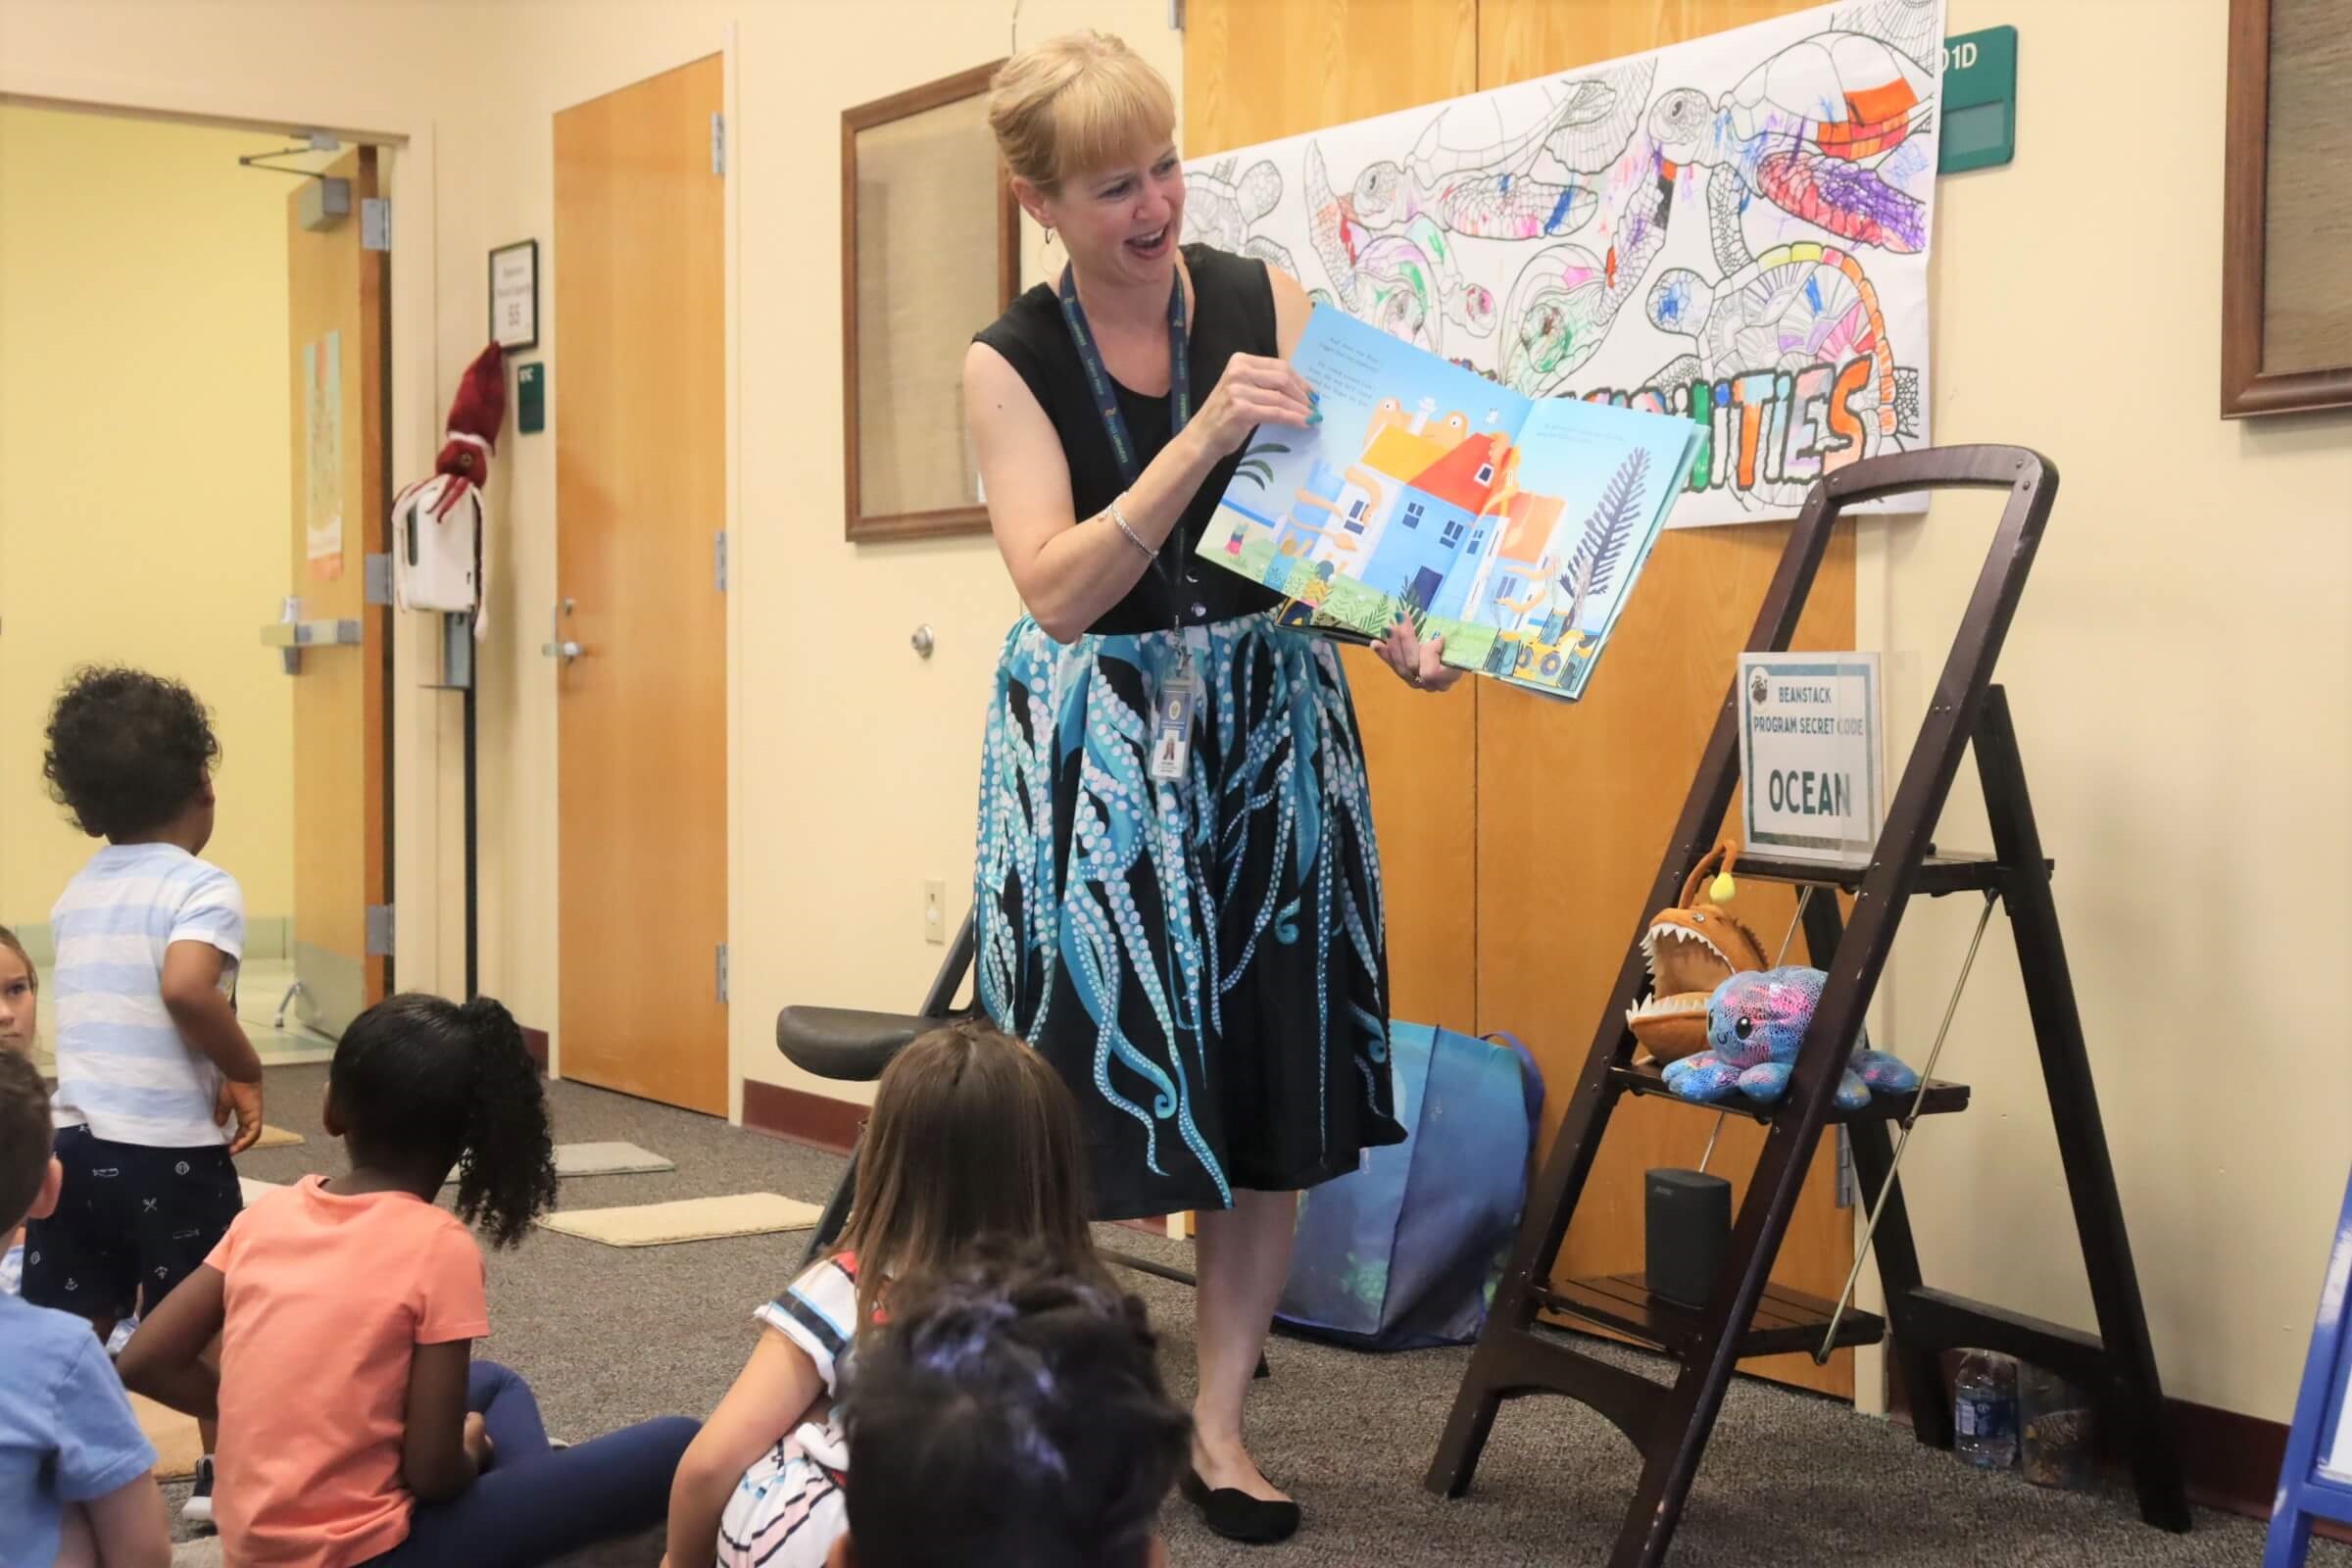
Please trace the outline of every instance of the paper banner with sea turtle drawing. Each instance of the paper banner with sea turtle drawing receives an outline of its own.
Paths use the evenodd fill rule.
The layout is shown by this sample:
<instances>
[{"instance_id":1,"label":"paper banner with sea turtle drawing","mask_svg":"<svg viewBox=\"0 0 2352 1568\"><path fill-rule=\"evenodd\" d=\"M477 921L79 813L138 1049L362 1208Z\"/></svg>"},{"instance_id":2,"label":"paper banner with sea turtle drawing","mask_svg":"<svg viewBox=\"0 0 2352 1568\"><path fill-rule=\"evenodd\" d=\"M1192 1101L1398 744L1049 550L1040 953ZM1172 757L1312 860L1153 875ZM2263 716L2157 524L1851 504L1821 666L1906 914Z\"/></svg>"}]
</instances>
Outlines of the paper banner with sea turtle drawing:
<instances>
[{"instance_id":1,"label":"paper banner with sea turtle drawing","mask_svg":"<svg viewBox=\"0 0 2352 1568\"><path fill-rule=\"evenodd\" d=\"M1929 252L1938 131L1943 0L1850 0L1640 55L1188 163L1185 238L1262 258L1294 274L1316 297L1531 396L1577 396L1688 415L1705 428L1701 452L1667 526L1696 526L1793 515L1813 478L1865 457L1928 444Z\"/></svg>"}]
</instances>

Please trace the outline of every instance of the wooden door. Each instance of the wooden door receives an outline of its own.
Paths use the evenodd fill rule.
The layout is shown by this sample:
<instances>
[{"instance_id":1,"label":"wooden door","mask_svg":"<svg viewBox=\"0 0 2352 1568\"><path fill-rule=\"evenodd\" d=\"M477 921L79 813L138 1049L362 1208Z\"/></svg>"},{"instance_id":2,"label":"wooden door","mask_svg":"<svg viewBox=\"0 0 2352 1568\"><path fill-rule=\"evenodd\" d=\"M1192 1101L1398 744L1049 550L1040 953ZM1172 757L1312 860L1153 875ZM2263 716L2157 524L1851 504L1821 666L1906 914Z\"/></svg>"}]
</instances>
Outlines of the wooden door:
<instances>
[{"instance_id":1,"label":"wooden door","mask_svg":"<svg viewBox=\"0 0 2352 1568\"><path fill-rule=\"evenodd\" d=\"M1184 76L1186 156L1192 159L1472 91L1476 84L1477 0L1193 0L1187 9ZM1368 759L1375 827L1384 875L1393 1018L1468 1030L1475 1026L1478 954L1475 744L1483 682L1467 681L1437 697L1406 687L1368 650L1343 650Z\"/></svg>"},{"instance_id":2,"label":"wooden door","mask_svg":"<svg viewBox=\"0 0 2352 1568\"><path fill-rule=\"evenodd\" d=\"M1586 698L1566 709L1494 683L1482 694L1478 728L1479 877L1479 1025L1517 1031L1540 1058L1548 1085L1544 1148L1565 1107L1682 805L1788 530L1786 522L1668 532L1658 543ZM1479 0L1479 86L1484 89L1639 52L1804 8L1805 0L1681 0L1653 7L1597 0ZM1657 1166L1696 1167L1717 1118L1690 1106L1629 1097L1618 1104L1559 1260L1560 1279L1642 1269L1643 1249L1643 1170ZM1852 1210L1837 1205L1835 1138L1824 1140L1782 1250L1774 1281L1827 1298L1838 1295L1852 1260ZM1839 525L1818 576L1794 646L1850 650L1854 637L1854 543L1850 523ZM1750 1362L1742 1369L1841 1396L1853 1394L1852 1351L1840 1349L1825 1367L1797 1354ZM1788 891L1745 880L1734 907L1776 954L1795 905ZM1708 1169L1732 1179L1737 1203L1763 1141L1762 1126L1729 1117ZM1788 950L1790 961L1805 961L1801 933Z\"/></svg>"},{"instance_id":3,"label":"wooden door","mask_svg":"<svg viewBox=\"0 0 2352 1568\"><path fill-rule=\"evenodd\" d=\"M558 657L560 1063L564 1076L718 1115L728 1108L727 1014L716 985L726 927L726 660L724 597L713 566L725 520L723 185L711 160L711 122L722 107L722 59L714 55L555 116L556 210L553 253L558 515L556 642L579 646L578 658Z\"/></svg>"},{"instance_id":4,"label":"wooden door","mask_svg":"<svg viewBox=\"0 0 2352 1568\"><path fill-rule=\"evenodd\" d=\"M287 197L291 371L291 597L299 601L297 619L314 641L292 651L294 795L293 956L304 1020L332 1036L388 991L390 974L387 928L369 942L369 906L390 909L390 625L388 609L365 602L366 559L384 552L388 501L385 440L388 253L364 246L361 203L377 195L377 152L365 146L338 158L324 172L351 181L350 215L319 230L303 227L304 189Z\"/></svg>"}]
</instances>

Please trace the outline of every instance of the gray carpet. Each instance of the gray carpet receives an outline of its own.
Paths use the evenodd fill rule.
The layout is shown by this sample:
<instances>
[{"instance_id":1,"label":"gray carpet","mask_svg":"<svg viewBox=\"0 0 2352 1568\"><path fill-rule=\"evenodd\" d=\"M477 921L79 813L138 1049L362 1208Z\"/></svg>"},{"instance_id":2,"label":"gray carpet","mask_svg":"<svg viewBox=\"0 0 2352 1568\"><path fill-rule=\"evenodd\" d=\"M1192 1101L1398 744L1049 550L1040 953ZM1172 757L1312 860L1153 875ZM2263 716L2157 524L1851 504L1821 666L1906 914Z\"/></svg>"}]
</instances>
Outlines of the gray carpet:
<instances>
[{"instance_id":1,"label":"gray carpet","mask_svg":"<svg viewBox=\"0 0 2352 1568\"><path fill-rule=\"evenodd\" d=\"M1274 1376L1253 1394L1251 1441L1264 1468L1301 1497L1308 1527L1293 1544L1271 1550L1237 1547L1208 1535L1180 1502L1164 1516L1173 1564L1428 1565L1579 1564L1602 1561L1629 1500L1637 1470L1631 1447L1598 1416L1561 1399L1506 1405L1469 1497L1447 1503L1419 1486L1468 1351L1445 1350L1376 1358L1278 1339L1268 1350ZM1824 1564L1952 1568L1955 1563L2159 1567L2258 1562L2262 1531L2255 1522L2200 1511L2195 1534L2177 1538L2139 1525L2128 1494L2065 1495L1972 1471L1894 1428L1820 1398L1742 1379L1732 1391L1671 1557L1678 1568ZM552 1432L574 1440L656 1414L706 1414L726 1388L752 1342L749 1312L791 1277L804 1241L799 1234L623 1250L542 1232L490 1263L492 1336L476 1349L521 1370L539 1393ZM818 1201L828 1195L838 1160L690 1114L564 1083L552 1088L560 1142L628 1139L677 1160L675 1172L566 1180L563 1201L580 1208L764 1189ZM338 1168L340 1148L324 1141L316 1113L324 1068L274 1069L270 1078L270 1120L307 1134L308 1146L245 1155L243 1173L271 1182ZM1163 1331L1168 1380L1188 1399L1195 1375L1188 1290L1133 1275ZM653 1567L660 1544L639 1543L583 1556L577 1568ZM1179 1261L1190 1249L1128 1229L1103 1230L1106 1243ZM2320 1544L2313 1568L2352 1568L2352 1549ZM1625 1361L1659 1376L1662 1364L1628 1351Z\"/></svg>"}]
</instances>

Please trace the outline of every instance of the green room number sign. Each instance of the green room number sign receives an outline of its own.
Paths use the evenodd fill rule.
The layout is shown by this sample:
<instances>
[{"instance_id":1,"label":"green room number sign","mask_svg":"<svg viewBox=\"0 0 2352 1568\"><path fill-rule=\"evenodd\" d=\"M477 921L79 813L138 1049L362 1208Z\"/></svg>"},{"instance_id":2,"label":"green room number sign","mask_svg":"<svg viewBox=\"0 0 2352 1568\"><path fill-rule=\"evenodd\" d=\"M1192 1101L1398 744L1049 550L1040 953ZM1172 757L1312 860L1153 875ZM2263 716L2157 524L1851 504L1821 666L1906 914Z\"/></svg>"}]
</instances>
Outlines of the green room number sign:
<instances>
[{"instance_id":1,"label":"green room number sign","mask_svg":"<svg viewBox=\"0 0 2352 1568\"><path fill-rule=\"evenodd\" d=\"M1942 113L1938 172L1948 173L2005 165L2014 159L2016 120L2017 28L2004 24L1948 38L1943 43L1941 89Z\"/></svg>"}]
</instances>

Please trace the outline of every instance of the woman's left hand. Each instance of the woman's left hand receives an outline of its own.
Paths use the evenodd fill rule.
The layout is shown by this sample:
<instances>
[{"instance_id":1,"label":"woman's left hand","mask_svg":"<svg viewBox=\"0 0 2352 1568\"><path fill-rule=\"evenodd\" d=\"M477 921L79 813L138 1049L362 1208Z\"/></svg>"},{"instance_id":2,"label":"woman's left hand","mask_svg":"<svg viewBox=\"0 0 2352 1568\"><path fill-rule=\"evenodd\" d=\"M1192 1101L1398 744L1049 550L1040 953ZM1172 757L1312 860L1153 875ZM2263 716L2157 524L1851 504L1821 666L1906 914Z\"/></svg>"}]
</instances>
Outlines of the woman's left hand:
<instances>
[{"instance_id":1,"label":"woman's left hand","mask_svg":"<svg viewBox=\"0 0 2352 1568\"><path fill-rule=\"evenodd\" d=\"M1408 684L1422 690L1441 691L1448 689L1460 679L1465 671L1445 665L1442 661L1444 641L1442 636L1422 641L1408 619L1399 615L1386 634L1373 645L1387 663Z\"/></svg>"}]
</instances>

